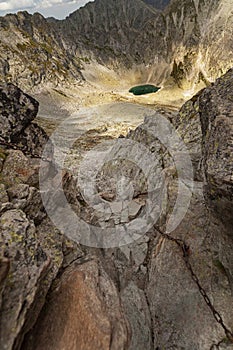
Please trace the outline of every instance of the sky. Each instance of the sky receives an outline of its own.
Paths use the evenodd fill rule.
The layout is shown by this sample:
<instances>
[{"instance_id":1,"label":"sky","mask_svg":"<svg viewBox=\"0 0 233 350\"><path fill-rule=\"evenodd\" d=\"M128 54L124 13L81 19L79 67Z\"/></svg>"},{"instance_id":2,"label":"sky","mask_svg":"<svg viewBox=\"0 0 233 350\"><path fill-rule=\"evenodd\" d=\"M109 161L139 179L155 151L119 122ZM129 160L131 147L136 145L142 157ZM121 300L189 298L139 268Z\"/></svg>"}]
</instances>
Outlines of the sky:
<instances>
[{"instance_id":1,"label":"sky","mask_svg":"<svg viewBox=\"0 0 233 350\"><path fill-rule=\"evenodd\" d=\"M54 17L60 19L64 18L71 13L88 2L93 0L0 0L0 17L8 13L15 13L19 11L25 10L29 12L29 13L40 12L43 16L48 17Z\"/></svg>"}]
</instances>

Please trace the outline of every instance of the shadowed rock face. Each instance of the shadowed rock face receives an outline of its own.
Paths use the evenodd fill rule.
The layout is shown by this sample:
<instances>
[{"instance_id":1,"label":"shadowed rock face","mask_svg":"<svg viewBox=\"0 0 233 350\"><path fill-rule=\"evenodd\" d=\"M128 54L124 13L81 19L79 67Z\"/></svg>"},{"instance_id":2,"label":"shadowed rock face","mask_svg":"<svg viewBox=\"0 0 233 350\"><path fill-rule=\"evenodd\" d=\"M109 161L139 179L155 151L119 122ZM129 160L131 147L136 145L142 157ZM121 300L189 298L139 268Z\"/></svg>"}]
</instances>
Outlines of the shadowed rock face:
<instances>
[{"instance_id":1,"label":"shadowed rock face","mask_svg":"<svg viewBox=\"0 0 233 350\"><path fill-rule=\"evenodd\" d=\"M232 88L233 68L227 74L216 82L214 86L205 90L200 101L200 109L199 111L201 118L203 138L202 144L203 150L203 165L205 181L205 192L210 204L225 224L229 224L230 229L233 227L233 150L233 113L232 109L233 93Z\"/></svg>"},{"instance_id":2,"label":"shadowed rock face","mask_svg":"<svg viewBox=\"0 0 233 350\"><path fill-rule=\"evenodd\" d=\"M36 116L38 112L38 102L28 95L25 94L12 84L6 84L0 86L0 97L1 101L0 112L0 137L7 141L12 141L13 138L18 136L22 131L24 129L31 124L32 121Z\"/></svg>"},{"instance_id":3,"label":"shadowed rock face","mask_svg":"<svg viewBox=\"0 0 233 350\"><path fill-rule=\"evenodd\" d=\"M40 197L38 175L40 160L18 150L0 147L0 348L4 350L18 349L75 350L108 349L112 350L177 349L207 350L217 348L221 350L232 350L232 344L227 343L225 334L204 300L185 265L182 253L173 242L166 240L153 227L148 233L132 244L112 249L96 249L80 246L58 231L47 216ZM232 70L185 104L176 116L172 118L172 123L184 140L194 161L195 175L194 192L185 218L171 234L175 238L184 239L189 248L190 263L202 286L227 327L232 331L233 319L232 305L233 301L233 267L231 210L232 206L232 162L231 154L232 138L232 98L231 89L233 77ZM165 148L150 132L157 125L155 117L148 117L142 125L128 135L129 139L147 147L151 162L161 167L167 184L167 204L163 209L158 225L164 230L177 196L177 174L173 160ZM141 205L127 220L132 220L143 212L147 196L145 183L141 171L130 167L130 163L124 162L119 168L106 165L103 176L107 174L111 178L111 171L117 179L117 172L131 174L137 187L131 202L136 201ZM84 217L87 222L98 224L88 206L77 192L75 181L70 174L64 172L63 185L66 196L75 212ZM1 111L0 118L12 117L7 106L11 105L11 90L15 109L21 117L27 109L19 101L29 101L36 107L35 101L10 84L10 91L4 86L9 102ZM24 135L24 126L36 115L33 108L30 116L26 113L27 122L18 120L19 136ZM56 183L56 174L52 162L47 175ZM104 197L113 194L110 181ZM114 156L122 154L122 148L114 149ZM38 132L37 128L33 126L31 132ZM118 212L120 218L115 225L124 219ZM59 211L59 199L56 206ZM8 127L7 136L11 135ZM21 146L15 141L16 147Z\"/></svg>"},{"instance_id":4,"label":"shadowed rock face","mask_svg":"<svg viewBox=\"0 0 233 350\"><path fill-rule=\"evenodd\" d=\"M0 109L0 141L9 142L13 144L20 144L21 149L41 157L43 149L49 139L43 129L36 124L31 122L36 118L38 111L38 107L39 105L37 101L28 95L24 93L17 87L12 84L2 84L0 87L0 98L1 102ZM51 153L52 151L52 144L51 146Z\"/></svg>"},{"instance_id":5,"label":"shadowed rock face","mask_svg":"<svg viewBox=\"0 0 233 350\"><path fill-rule=\"evenodd\" d=\"M191 90L200 83L205 84L213 81L233 65L232 28L231 3L226 0L172 0L162 13L155 7L149 6L140 0L96 0L73 13L64 20L46 19L38 14L30 15L25 12L21 12L16 15L8 15L0 19L0 36L1 40L0 71L2 79L16 83L20 86L29 88L39 85L79 84L83 78L80 70L89 62L98 62L110 68L129 70L137 67L147 73L148 79L158 84L175 84L184 89ZM159 8L168 2L158 1Z\"/></svg>"},{"instance_id":6,"label":"shadowed rock face","mask_svg":"<svg viewBox=\"0 0 233 350\"><path fill-rule=\"evenodd\" d=\"M204 191L209 204L223 221L225 225L229 224L232 228L232 220L233 214L232 210L233 188L233 180L232 176L233 172L232 143L233 137L232 94L233 69L231 69L222 77L215 82L215 84L207 88L194 97L183 106L174 121L177 129L185 141L189 149L194 165L196 178L204 180Z\"/></svg>"}]
</instances>

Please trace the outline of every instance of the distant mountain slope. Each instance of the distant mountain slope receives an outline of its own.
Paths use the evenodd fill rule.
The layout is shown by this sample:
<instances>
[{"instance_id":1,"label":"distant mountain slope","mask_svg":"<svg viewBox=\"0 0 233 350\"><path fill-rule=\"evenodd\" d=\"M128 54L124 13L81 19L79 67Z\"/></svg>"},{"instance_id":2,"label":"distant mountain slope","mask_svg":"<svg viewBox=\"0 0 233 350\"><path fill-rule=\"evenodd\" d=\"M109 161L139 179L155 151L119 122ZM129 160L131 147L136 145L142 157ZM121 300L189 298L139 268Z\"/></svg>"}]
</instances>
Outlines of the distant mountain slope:
<instances>
[{"instance_id":1,"label":"distant mountain slope","mask_svg":"<svg viewBox=\"0 0 233 350\"><path fill-rule=\"evenodd\" d=\"M142 0L146 3L158 9L159 9L163 10L169 3L172 0Z\"/></svg>"},{"instance_id":2,"label":"distant mountain slope","mask_svg":"<svg viewBox=\"0 0 233 350\"><path fill-rule=\"evenodd\" d=\"M129 70L138 67L147 74L147 79L163 85L169 79L184 89L190 89L201 81L205 83L212 81L233 65L233 12L231 0L171 0L163 12L147 4L153 0L95 0L71 14L65 20L45 19L39 13L32 16L24 12L0 18L0 71L2 78L18 83L33 86L43 83L59 84L79 82L83 78L80 71L83 63L95 61L110 68ZM162 1L154 1L158 6L166 4L167 0Z\"/></svg>"},{"instance_id":3,"label":"distant mountain slope","mask_svg":"<svg viewBox=\"0 0 233 350\"><path fill-rule=\"evenodd\" d=\"M98 0L89 4L73 13L63 21L57 21L56 25L60 28L60 35L65 39L66 43L72 50L75 55L79 50L91 53L99 61L106 64L122 64L128 67L133 64L148 62L151 57L153 61L154 47L155 42L151 43L151 39L156 37L158 42L158 36L163 37L165 28L160 12L145 5L143 1L139 0Z\"/></svg>"},{"instance_id":4,"label":"distant mountain slope","mask_svg":"<svg viewBox=\"0 0 233 350\"><path fill-rule=\"evenodd\" d=\"M26 11L13 15L7 15L4 17L0 17L0 76L1 80L11 81L28 89L37 85L49 82L54 85L61 83L65 80L74 80L73 78L78 80L83 79L80 70L80 63L78 59L70 55L63 45L61 39L57 34L56 30L42 15L38 14L30 15Z\"/></svg>"},{"instance_id":5,"label":"distant mountain slope","mask_svg":"<svg viewBox=\"0 0 233 350\"><path fill-rule=\"evenodd\" d=\"M130 68L136 65L142 65L149 67L153 79L160 83L168 78L170 74L179 86L187 87L191 86L192 82L197 83L201 80L205 82L212 81L233 65L232 35L233 31L233 10L231 1L227 0L172 0L163 13L149 6L144 5L142 0L96 0L70 15L67 19L58 23L61 35L72 49L74 54L84 51L86 55L97 60L104 65Z\"/></svg>"}]
</instances>

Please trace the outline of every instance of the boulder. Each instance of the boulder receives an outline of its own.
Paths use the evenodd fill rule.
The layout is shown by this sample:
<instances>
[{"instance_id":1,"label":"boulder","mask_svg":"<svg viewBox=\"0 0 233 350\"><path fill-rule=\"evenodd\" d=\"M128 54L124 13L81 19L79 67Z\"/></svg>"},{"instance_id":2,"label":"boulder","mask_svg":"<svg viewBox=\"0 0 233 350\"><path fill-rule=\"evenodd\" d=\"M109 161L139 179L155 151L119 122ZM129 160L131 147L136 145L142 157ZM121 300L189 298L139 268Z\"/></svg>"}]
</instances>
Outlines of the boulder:
<instances>
[{"instance_id":1,"label":"boulder","mask_svg":"<svg viewBox=\"0 0 233 350\"><path fill-rule=\"evenodd\" d=\"M75 264L66 270L59 280L57 281L56 288L52 291L39 320L36 326L28 336L23 345L23 349L27 350L32 349L60 350L64 349L71 350L111 350L128 349L128 326L121 306L118 292L114 284L99 263L94 260L85 262L81 265Z\"/></svg>"},{"instance_id":2,"label":"boulder","mask_svg":"<svg viewBox=\"0 0 233 350\"><path fill-rule=\"evenodd\" d=\"M49 139L44 130L35 123L31 123L36 117L38 112L39 104L35 99L25 93L13 84L0 84L0 142L3 141L3 146L6 141L14 144L22 150L36 156L41 156L44 148ZM46 155L50 160L52 157L53 148L51 143Z\"/></svg>"},{"instance_id":3,"label":"boulder","mask_svg":"<svg viewBox=\"0 0 233 350\"><path fill-rule=\"evenodd\" d=\"M12 84L1 84L0 87L0 137L7 141L11 141L19 135L35 118L38 112L39 105L37 101L28 95L24 93L18 88Z\"/></svg>"}]
</instances>

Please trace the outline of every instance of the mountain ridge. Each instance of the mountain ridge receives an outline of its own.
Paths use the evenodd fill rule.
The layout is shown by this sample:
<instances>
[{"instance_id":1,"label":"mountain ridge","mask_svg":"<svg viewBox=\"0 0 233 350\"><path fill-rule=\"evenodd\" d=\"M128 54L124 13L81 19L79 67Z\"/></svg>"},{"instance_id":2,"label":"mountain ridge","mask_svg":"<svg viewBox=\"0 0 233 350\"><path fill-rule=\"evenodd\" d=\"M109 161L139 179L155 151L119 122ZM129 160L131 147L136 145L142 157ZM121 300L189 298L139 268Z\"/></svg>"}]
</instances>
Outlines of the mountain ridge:
<instances>
[{"instance_id":1,"label":"mountain ridge","mask_svg":"<svg viewBox=\"0 0 233 350\"><path fill-rule=\"evenodd\" d=\"M233 14L228 0L194 0L173 0L161 11L141 0L124 0L115 1L97 0L87 4L71 14L65 20L46 19L40 14L30 15L20 11L17 15L8 15L0 18L0 33L1 45L0 64L1 78L6 81L11 81L21 86L25 84L31 88L43 84L58 85L79 83L83 82L82 70L86 63L95 62L114 70L133 70L138 66L143 74L147 72L148 79L162 85L176 84L181 88L192 91L193 87L201 82L205 85L213 81L233 65L233 46L231 38L233 33ZM10 43L6 34L11 37Z\"/></svg>"}]
</instances>

